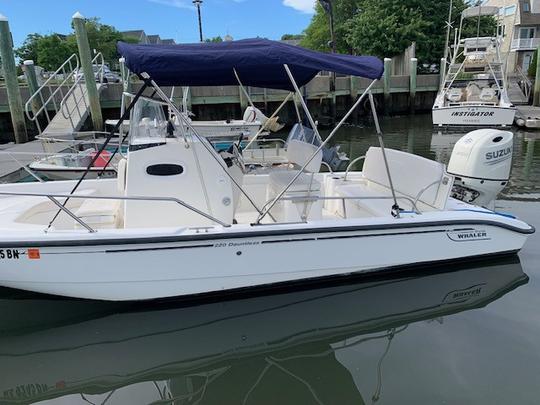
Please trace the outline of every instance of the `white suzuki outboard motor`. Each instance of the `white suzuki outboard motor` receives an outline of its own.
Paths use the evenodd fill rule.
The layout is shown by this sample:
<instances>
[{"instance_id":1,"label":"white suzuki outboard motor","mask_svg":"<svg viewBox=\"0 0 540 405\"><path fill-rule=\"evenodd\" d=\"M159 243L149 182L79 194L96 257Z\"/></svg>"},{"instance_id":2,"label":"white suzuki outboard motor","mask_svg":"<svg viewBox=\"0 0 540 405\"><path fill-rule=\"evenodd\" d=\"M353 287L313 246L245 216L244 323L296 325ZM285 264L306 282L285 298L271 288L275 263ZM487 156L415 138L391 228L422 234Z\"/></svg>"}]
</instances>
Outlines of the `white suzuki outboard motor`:
<instances>
[{"instance_id":1,"label":"white suzuki outboard motor","mask_svg":"<svg viewBox=\"0 0 540 405\"><path fill-rule=\"evenodd\" d=\"M470 132L463 137L455 144L448 166L448 173L455 175L455 180L451 196L457 199L480 206L489 207L508 182L512 164L513 136L511 132L492 129L481 129Z\"/></svg>"}]
</instances>

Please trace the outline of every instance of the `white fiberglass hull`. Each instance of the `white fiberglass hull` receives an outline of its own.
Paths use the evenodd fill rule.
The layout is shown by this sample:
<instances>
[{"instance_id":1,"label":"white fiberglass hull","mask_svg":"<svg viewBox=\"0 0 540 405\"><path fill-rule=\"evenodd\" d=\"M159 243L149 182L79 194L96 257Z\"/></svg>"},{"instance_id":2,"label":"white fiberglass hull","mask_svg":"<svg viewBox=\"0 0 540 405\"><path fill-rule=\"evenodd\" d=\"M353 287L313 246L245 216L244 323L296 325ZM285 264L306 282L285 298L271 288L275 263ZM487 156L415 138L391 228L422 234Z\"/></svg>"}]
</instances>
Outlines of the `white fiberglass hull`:
<instances>
[{"instance_id":1,"label":"white fiberglass hull","mask_svg":"<svg viewBox=\"0 0 540 405\"><path fill-rule=\"evenodd\" d=\"M464 105L462 106L440 107L434 107L432 111L433 124L437 126L471 126L494 127L501 127L510 126L513 124L516 111L515 107L484 106L476 105Z\"/></svg>"},{"instance_id":2,"label":"white fiberglass hull","mask_svg":"<svg viewBox=\"0 0 540 405\"><path fill-rule=\"evenodd\" d=\"M3 231L0 243L0 285L13 288L57 295L100 300L142 300L217 292L280 283L296 282L324 277L379 270L422 263L451 261L466 258L519 251L534 228L517 220L483 212L455 211L427 213L411 218L376 218L306 223L252 226L239 225L228 228L215 227L204 231L192 229L176 229L164 234L147 228L144 234L133 231L104 230L92 234L80 232L79 236L67 238L56 232L26 234Z\"/></svg>"}]
</instances>

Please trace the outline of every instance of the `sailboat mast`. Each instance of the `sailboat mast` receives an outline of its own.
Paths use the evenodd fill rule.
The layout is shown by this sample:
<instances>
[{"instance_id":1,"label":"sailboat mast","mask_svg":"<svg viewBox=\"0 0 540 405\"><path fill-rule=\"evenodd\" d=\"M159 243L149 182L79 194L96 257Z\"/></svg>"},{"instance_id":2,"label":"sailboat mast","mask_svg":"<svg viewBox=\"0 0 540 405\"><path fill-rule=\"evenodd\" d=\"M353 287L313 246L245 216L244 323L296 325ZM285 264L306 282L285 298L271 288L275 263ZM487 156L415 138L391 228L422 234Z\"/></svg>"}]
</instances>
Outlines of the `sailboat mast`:
<instances>
[{"instance_id":1,"label":"sailboat mast","mask_svg":"<svg viewBox=\"0 0 540 405\"><path fill-rule=\"evenodd\" d=\"M450 0L449 6L449 10L447 24L447 28L445 45L444 54L444 59L447 60L448 56L449 41L450 37L451 24L452 12L453 0Z\"/></svg>"}]
</instances>

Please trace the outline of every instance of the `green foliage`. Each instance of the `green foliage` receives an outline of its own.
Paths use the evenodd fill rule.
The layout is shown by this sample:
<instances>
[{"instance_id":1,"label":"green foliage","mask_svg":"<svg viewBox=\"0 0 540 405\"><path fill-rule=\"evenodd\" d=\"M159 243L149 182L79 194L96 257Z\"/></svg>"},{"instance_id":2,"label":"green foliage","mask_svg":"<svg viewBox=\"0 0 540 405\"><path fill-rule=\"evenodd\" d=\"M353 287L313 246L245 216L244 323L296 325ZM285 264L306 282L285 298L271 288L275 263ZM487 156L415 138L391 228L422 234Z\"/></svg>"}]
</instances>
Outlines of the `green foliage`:
<instances>
[{"instance_id":1,"label":"green foliage","mask_svg":"<svg viewBox=\"0 0 540 405\"><path fill-rule=\"evenodd\" d=\"M16 56L23 60L31 59L38 65L49 71L54 71L72 54L78 52L75 34L73 32L67 35L52 34L48 35L42 35L35 33L28 35L21 47L17 48L15 51ZM119 56L116 50L116 44L119 40L131 43L137 43L136 39L129 37L125 37L112 26L100 23L98 18L91 18L86 20L86 26L90 48L102 53L105 61L109 66L113 67L117 65Z\"/></svg>"},{"instance_id":2,"label":"green foliage","mask_svg":"<svg viewBox=\"0 0 540 405\"><path fill-rule=\"evenodd\" d=\"M205 39L205 42L210 43L218 43L223 42L223 40L221 36L215 36L217 37L209 38Z\"/></svg>"},{"instance_id":3,"label":"green foliage","mask_svg":"<svg viewBox=\"0 0 540 405\"><path fill-rule=\"evenodd\" d=\"M391 57L403 52L412 42L416 42L416 50L420 63L437 63L443 54L446 34L446 21L448 17L449 1L403 0L333 0L337 51L341 53L369 54L381 57ZM305 36L300 45L311 49L327 51L330 38L328 16L318 4L310 24L304 32ZM462 0L453 0L452 22L454 27L458 27L461 12L471 5ZM481 18L480 35L490 35L494 33L496 26L494 18ZM463 36L476 36L477 20L468 19L463 30Z\"/></svg>"},{"instance_id":4,"label":"green foliage","mask_svg":"<svg viewBox=\"0 0 540 405\"><path fill-rule=\"evenodd\" d=\"M303 34L284 34L283 36L282 34L281 40L301 40L305 37L304 36Z\"/></svg>"},{"instance_id":5,"label":"green foliage","mask_svg":"<svg viewBox=\"0 0 540 405\"><path fill-rule=\"evenodd\" d=\"M529 66L528 71L527 73L529 77L535 78L536 76L537 65L538 57L538 50L535 50L533 57Z\"/></svg>"},{"instance_id":6,"label":"green foliage","mask_svg":"<svg viewBox=\"0 0 540 405\"><path fill-rule=\"evenodd\" d=\"M34 33L28 35L23 44L19 48L15 49L15 55L23 61L26 60L30 60L37 61L37 43L42 37L40 34Z\"/></svg>"},{"instance_id":7,"label":"green foliage","mask_svg":"<svg viewBox=\"0 0 540 405\"><path fill-rule=\"evenodd\" d=\"M73 43L62 38L56 34L49 35L39 38L36 43L37 57L37 64L47 70L52 71L56 70L68 57L76 51L76 47Z\"/></svg>"}]
</instances>

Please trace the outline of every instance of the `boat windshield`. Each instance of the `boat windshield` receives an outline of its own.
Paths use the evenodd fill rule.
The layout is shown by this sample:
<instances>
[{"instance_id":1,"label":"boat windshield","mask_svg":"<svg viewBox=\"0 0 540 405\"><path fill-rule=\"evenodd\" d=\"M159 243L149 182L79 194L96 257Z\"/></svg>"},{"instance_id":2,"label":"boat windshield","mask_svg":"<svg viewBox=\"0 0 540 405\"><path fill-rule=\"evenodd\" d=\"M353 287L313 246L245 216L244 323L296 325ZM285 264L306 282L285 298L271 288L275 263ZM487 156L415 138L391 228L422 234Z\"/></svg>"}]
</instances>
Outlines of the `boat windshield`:
<instances>
[{"instance_id":1,"label":"boat windshield","mask_svg":"<svg viewBox=\"0 0 540 405\"><path fill-rule=\"evenodd\" d=\"M142 144L164 142L167 135L168 122L162 104L146 99L141 98L136 103L132 111L130 122L130 144Z\"/></svg>"}]
</instances>

